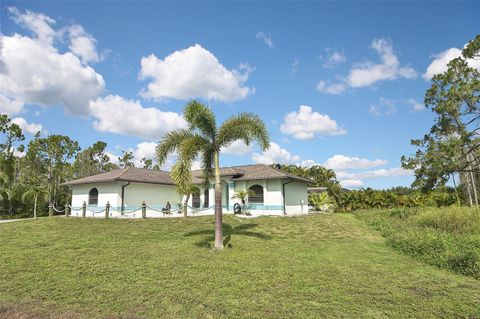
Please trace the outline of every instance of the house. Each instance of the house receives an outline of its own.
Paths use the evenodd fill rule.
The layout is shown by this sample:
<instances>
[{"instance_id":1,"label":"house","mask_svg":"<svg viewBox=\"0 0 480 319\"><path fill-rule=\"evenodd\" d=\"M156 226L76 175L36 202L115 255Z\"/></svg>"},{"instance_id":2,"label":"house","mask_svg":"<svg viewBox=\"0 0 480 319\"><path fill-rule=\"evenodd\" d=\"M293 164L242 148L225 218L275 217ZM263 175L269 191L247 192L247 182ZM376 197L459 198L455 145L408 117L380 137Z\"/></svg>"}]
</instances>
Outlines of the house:
<instances>
[{"instance_id":1,"label":"house","mask_svg":"<svg viewBox=\"0 0 480 319\"><path fill-rule=\"evenodd\" d=\"M147 206L147 217L182 216L177 213L182 201L182 196L176 192L175 185L168 172L129 167L66 182L62 185L71 186L72 192L72 216L81 216L82 204L87 203L87 217L104 217L100 212L105 208L106 204L110 203L110 216L115 217L141 217L141 204L145 202ZM282 171L267 165L247 165L221 168L222 192L222 205L224 213L232 213L239 208L240 200L233 197L236 191L249 189L254 193L248 197L248 205L241 207L253 216L268 215L283 215L306 214L308 210L308 202L307 187L309 180ZM214 179L205 183L200 170L192 171L193 182L200 188L200 195L191 195L188 202L189 208L189 214L214 214ZM171 212L166 212L167 201L171 206Z\"/></svg>"}]
</instances>

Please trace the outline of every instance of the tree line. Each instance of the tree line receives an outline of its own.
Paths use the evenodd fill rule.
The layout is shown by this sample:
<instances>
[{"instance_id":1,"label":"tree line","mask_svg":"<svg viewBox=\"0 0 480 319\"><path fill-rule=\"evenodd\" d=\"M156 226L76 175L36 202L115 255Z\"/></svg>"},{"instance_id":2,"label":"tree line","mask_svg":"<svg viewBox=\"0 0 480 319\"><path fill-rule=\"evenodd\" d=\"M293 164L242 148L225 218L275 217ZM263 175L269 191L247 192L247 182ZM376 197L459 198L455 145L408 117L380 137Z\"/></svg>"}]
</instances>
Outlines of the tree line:
<instances>
[{"instance_id":1,"label":"tree line","mask_svg":"<svg viewBox=\"0 0 480 319\"><path fill-rule=\"evenodd\" d=\"M100 141L83 150L79 147L79 143L67 136L61 135L51 135L43 137L38 133L25 146L25 138L20 127L16 124L5 114L0 114L0 216L6 217L11 216L31 216L33 210L37 210L40 216L47 213L49 202L56 207L61 207L70 202L71 194L70 190L60 184L68 180L89 176L110 171L114 169L134 166L134 156L132 151L123 151L122 155L118 157L117 163L112 163L110 156L106 153L107 143ZM140 162L141 167L152 169L159 169L158 165L152 165L152 159L143 158Z\"/></svg>"}]
</instances>

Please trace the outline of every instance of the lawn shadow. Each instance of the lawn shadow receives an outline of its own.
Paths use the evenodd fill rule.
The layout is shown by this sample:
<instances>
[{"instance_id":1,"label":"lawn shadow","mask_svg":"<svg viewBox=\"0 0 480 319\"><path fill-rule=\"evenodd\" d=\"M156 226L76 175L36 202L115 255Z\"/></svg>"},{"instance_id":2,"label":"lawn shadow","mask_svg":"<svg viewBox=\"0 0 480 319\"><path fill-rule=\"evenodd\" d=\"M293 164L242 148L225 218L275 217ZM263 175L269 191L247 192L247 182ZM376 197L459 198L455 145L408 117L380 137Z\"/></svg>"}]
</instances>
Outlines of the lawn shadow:
<instances>
[{"instance_id":1,"label":"lawn shadow","mask_svg":"<svg viewBox=\"0 0 480 319\"><path fill-rule=\"evenodd\" d=\"M236 235L252 237L261 239L266 240L270 240L272 237L263 233L259 232L252 231L251 229L257 227L258 224L251 223L247 224L243 224L233 227L230 224L224 223L222 225L223 229L223 233L224 239L223 241L224 247L233 247L231 241L232 235ZM206 248L211 248L215 233L214 229L207 229L203 230L190 232L184 235L186 237L205 235L203 239L196 243L195 244L196 246Z\"/></svg>"}]
</instances>

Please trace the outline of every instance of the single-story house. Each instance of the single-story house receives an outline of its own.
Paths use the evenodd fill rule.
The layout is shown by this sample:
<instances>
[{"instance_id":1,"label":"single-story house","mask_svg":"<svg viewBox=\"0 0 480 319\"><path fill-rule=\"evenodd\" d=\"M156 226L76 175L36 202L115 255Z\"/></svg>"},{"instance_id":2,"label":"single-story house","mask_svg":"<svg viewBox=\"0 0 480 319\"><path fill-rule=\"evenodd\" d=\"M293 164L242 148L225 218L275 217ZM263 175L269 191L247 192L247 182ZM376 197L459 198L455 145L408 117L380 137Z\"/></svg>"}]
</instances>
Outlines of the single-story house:
<instances>
[{"instance_id":1,"label":"single-story house","mask_svg":"<svg viewBox=\"0 0 480 319\"><path fill-rule=\"evenodd\" d=\"M176 213L182 202L182 196L177 193L169 172L129 167L66 182L62 185L70 186L72 190L71 216L82 216L81 207L87 204L87 217L104 217L100 212L105 208L106 204L110 203L110 216L115 217L141 217L141 206L144 201L147 206L147 217L157 217L181 215ZM285 215L304 214L308 213L308 201L307 186L311 181L288 173L267 165L247 165L221 168L222 192L222 205L224 213L232 213L240 207L253 216L268 215ZM189 196L189 214L214 214L214 180L205 183L200 170L192 171L193 183L198 186L201 194ZM252 192L248 199L247 205L241 207L240 200L233 197L236 192L248 189ZM164 214L168 202L171 206L171 213Z\"/></svg>"}]
</instances>

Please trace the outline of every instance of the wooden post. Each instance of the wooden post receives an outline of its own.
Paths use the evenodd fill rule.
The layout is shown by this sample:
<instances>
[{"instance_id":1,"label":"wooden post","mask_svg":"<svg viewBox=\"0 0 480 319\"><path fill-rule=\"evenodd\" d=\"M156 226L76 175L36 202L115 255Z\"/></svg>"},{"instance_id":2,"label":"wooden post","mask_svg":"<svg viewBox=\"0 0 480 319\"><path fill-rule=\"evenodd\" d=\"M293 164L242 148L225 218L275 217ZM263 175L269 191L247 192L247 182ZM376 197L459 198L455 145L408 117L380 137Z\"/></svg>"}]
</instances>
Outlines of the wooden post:
<instances>
[{"instance_id":1,"label":"wooden post","mask_svg":"<svg viewBox=\"0 0 480 319\"><path fill-rule=\"evenodd\" d=\"M105 212L105 219L108 219L109 217L110 206L109 202L107 202Z\"/></svg>"},{"instance_id":2,"label":"wooden post","mask_svg":"<svg viewBox=\"0 0 480 319\"><path fill-rule=\"evenodd\" d=\"M146 206L147 206L144 200L142 203L142 218L145 219L146 219Z\"/></svg>"},{"instance_id":3,"label":"wooden post","mask_svg":"<svg viewBox=\"0 0 480 319\"><path fill-rule=\"evenodd\" d=\"M85 218L86 216L86 205L87 207L85 200L82 205L82 217Z\"/></svg>"},{"instance_id":4,"label":"wooden post","mask_svg":"<svg viewBox=\"0 0 480 319\"><path fill-rule=\"evenodd\" d=\"M65 204L65 217L69 217L70 213L70 208L68 204Z\"/></svg>"},{"instance_id":5,"label":"wooden post","mask_svg":"<svg viewBox=\"0 0 480 319\"><path fill-rule=\"evenodd\" d=\"M49 207L49 217L53 217L53 206L50 202Z\"/></svg>"}]
</instances>

